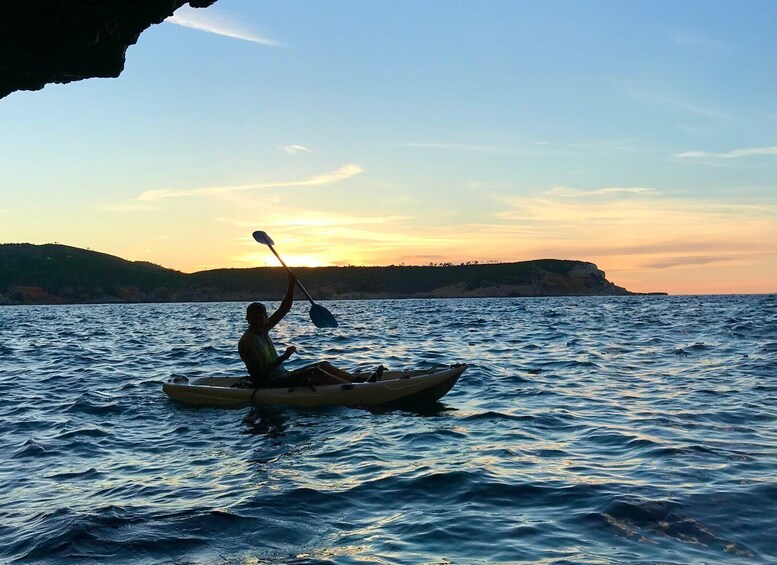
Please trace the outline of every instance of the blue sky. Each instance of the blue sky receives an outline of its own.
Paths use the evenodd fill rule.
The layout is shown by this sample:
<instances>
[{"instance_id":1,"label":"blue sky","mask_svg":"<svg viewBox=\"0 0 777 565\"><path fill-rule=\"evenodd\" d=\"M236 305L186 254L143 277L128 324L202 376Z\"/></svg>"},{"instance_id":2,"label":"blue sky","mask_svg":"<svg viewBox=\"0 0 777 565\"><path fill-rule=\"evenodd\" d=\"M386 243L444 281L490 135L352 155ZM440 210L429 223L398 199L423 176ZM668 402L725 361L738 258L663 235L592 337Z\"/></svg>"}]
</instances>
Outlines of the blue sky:
<instances>
[{"instance_id":1,"label":"blue sky","mask_svg":"<svg viewBox=\"0 0 777 565\"><path fill-rule=\"evenodd\" d=\"M221 0L206 10L181 9L172 20L150 28L128 52L125 70L119 79L96 79L13 94L0 102L0 241L62 242L189 271L213 267L273 264L274 258L250 239L252 229L268 230L293 264L423 264L446 261L511 261L545 257L591 260L628 289L682 292L775 292L777 261L777 4L765 2L267 2Z\"/></svg>"}]
</instances>

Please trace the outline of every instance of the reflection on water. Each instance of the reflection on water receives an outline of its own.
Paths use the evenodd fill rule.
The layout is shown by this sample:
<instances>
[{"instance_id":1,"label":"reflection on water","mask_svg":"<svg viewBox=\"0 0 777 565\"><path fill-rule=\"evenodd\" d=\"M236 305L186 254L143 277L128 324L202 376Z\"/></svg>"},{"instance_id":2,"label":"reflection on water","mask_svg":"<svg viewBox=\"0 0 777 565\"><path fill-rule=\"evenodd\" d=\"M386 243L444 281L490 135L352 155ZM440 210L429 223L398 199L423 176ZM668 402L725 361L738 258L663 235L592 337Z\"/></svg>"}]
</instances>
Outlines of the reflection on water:
<instances>
[{"instance_id":1,"label":"reflection on water","mask_svg":"<svg viewBox=\"0 0 777 565\"><path fill-rule=\"evenodd\" d=\"M244 325L244 303L0 307L0 447L0 561L71 562L237 563L640 562L772 562L777 560L777 527L773 510L777 501L777 297L741 296L365 301L327 303L342 325L323 332L310 324L305 307L296 307L276 333L279 346L294 344L300 350L291 367L323 359L348 369L370 371L381 363L395 370L467 361L471 368L439 403L407 409L293 408L196 409L168 401L160 384L173 374L189 377L244 374L235 347Z\"/></svg>"},{"instance_id":2,"label":"reflection on water","mask_svg":"<svg viewBox=\"0 0 777 565\"><path fill-rule=\"evenodd\" d=\"M411 403L406 402L398 406L389 406L385 407L379 406L375 406L363 407L372 413L377 415L397 412L420 417L435 417L443 415L447 412L458 410L453 406L448 405L441 401L431 402L423 402Z\"/></svg>"},{"instance_id":3,"label":"reflection on water","mask_svg":"<svg viewBox=\"0 0 777 565\"><path fill-rule=\"evenodd\" d=\"M245 426L243 433L254 435L264 435L273 438L278 438L283 436L285 432L285 425L288 419L284 414L283 409L273 406L258 406L249 408L249 412L242 421Z\"/></svg>"}]
</instances>

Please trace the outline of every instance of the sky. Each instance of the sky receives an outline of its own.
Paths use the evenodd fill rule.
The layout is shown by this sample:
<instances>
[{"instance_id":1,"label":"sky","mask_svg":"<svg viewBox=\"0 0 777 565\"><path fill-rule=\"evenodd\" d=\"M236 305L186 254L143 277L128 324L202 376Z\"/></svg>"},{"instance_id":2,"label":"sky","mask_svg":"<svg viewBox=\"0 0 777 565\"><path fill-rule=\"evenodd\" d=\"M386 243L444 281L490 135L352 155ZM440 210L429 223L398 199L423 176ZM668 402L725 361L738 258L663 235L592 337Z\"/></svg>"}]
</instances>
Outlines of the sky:
<instances>
[{"instance_id":1,"label":"sky","mask_svg":"<svg viewBox=\"0 0 777 565\"><path fill-rule=\"evenodd\" d=\"M12 94L0 101L0 242L63 243L190 272L211 268L277 265L276 257L250 237L253 230L266 230L289 265L373 265L519 261L542 258L594 261L612 281L633 291L688 294L777 292L777 2L617 1L376 1L220 0L208 9L181 8L172 18L147 30L127 52L125 71L117 79L94 79Z\"/></svg>"}]
</instances>

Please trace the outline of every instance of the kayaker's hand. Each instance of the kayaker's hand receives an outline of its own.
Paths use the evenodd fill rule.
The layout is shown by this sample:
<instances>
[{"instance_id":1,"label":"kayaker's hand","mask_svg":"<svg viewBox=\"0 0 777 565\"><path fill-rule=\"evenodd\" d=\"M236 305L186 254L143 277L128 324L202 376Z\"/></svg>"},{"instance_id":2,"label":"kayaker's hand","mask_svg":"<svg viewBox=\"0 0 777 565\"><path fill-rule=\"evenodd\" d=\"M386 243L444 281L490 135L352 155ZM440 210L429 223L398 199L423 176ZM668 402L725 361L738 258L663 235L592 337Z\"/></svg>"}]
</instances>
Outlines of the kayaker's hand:
<instances>
[{"instance_id":1,"label":"kayaker's hand","mask_svg":"<svg viewBox=\"0 0 777 565\"><path fill-rule=\"evenodd\" d=\"M293 354L297 352L297 350L295 346L290 346L288 347L287 347L283 355L284 359L289 359Z\"/></svg>"},{"instance_id":2,"label":"kayaker's hand","mask_svg":"<svg viewBox=\"0 0 777 565\"><path fill-rule=\"evenodd\" d=\"M288 274L288 283L290 287L292 287L296 284L298 279L296 275L294 273L290 272Z\"/></svg>"}]
</instances>

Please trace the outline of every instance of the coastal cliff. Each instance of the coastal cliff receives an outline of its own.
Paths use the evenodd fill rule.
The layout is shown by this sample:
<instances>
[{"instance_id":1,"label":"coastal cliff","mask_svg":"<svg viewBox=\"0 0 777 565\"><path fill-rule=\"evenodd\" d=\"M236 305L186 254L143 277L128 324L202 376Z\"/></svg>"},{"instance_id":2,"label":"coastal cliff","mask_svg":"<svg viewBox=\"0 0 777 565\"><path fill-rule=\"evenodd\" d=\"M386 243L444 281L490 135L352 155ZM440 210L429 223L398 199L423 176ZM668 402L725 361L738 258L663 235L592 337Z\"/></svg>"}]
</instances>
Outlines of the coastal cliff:
<instances>
[{"instance_id":1,"label":"coastal cliff","mask_svg":"<svg viewBox=\"0 0 777 565\"><path fill-rule=\"evenodd\" d=\"M187 274L149 263L128 261L111 255L64 245L0 244L0 304L36 304L278 300L285 289L286 273L281 267L264 267L245 269L218 269ZM295 268L296 272L316 299L354 299L472 297L630 295L629 291L607 280L604 272L590 262L549 259L510 263L425 266L341 267Z\"/></svg>"}]
</instances>

